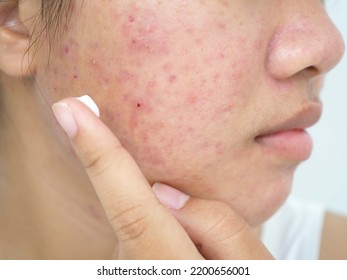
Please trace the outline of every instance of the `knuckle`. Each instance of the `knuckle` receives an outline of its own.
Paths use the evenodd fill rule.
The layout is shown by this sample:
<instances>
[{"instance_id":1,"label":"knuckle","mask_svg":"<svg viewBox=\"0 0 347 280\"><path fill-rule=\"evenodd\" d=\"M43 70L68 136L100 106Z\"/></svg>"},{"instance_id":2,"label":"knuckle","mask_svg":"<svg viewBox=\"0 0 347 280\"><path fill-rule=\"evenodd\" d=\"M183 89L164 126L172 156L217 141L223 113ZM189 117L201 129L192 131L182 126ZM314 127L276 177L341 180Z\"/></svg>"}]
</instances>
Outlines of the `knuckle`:
<instances>
[{"instance_id":1,"label":"knuckle","mask_svg":"<svg viewBox=\"0 0 347 280\"><path fill-rule=\"evenodd\" d=\"M91 177L97 177L105 173L112 164L112 153L110 153L101 149L97 149L99 150L92 150L85 152L84 156L82 161L85 169L90 176Z\"/></svg>"},{"instance_id":2,"label":"knuckle","mask_svg":"<svg viewBox=\"0 0 347 280\"><path fill-rule=\"evenodd\" d=\"M139 240L146 235L149 228L149 220L146 209L143 205L139 204L140 205L135 205L129 206L116 214L112 215L110 221L116 227L115 231L119 241L124 242L131 242Z\"/></svg>"},{"instance_id":3,"label":"knuckle","mask_svg":"<svg viewBox=\"0 0 347 280\"><path fill-rule=\"evenodd\" d=\"M208 220L212 222L208 223L203 234L203 240L209 240L210 243L214 243L222 241L228 239L236 237L245 230L246 224L243 218L242 218L234 212L228 204L221 202L216 202L211 205L208 212L209 216Z\"/></svg>"}]
</instances>

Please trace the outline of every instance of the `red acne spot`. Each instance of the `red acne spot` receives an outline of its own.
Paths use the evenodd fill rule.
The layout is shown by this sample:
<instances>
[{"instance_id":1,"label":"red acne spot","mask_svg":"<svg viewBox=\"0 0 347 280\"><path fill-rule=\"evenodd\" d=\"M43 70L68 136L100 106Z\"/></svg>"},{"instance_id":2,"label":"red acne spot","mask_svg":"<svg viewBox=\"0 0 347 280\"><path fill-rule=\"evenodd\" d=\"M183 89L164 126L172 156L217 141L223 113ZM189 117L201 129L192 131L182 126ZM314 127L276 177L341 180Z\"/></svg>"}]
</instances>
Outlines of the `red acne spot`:
<instances>
[{"instance_id":1,"label":"red acne spot","mask_svg":"<svg viewBox=\"0 0 347 280\"><path fill-rule=\"evenodd\" d=\"M158 19L160 15L149 9L135 8L137 15L136 19L132 16L127 16L123 23L122 28L124 37L128 39L128 50L132 52L145 52L153 54L169 54L169 32L160 24L160 20Z\"/></svg>"},{"instance_id":2,"label":"red acne spot","mask_svg":"<svg viewBox=\"0 0 347 280\"><path fill-rule=\"evenodd\" d=\"M199 38L195 40L195 43L198 45L202 45L203 41L203 39L201 38Z\"/></svg>"},{"instance_id":3,"label":"red acne spot","mask_svg":"<svg viewBox=\"0 0 347 280\"><path fill-rule=\"evenodd\" d=\"M90 216L95 219L98 220L102 220L102 216L99 213L95 207L90 205L91 206L88 206L87 210Z\"/></svg>"},{"instance_id":4,"label":"red acne spot","mask_svg":"<svg viewBox=\"0 0 347 280\"><path fill-rule=\"evenodd\" d=\"M217 154L223 154L225 150L224 144L221 142L219 142L215 144L215 149Z\"/></svg>"},{"instance_id":5,"label":"red acne spot","mask_svg":"<svg viewBox=\"0 0 347 280\"><path fill-rule=\"evenodd\" d=\"M219 1L220 3L221 4L225 7L229 7L229 0L221 0Z\"/></svg>"},{"instance_id":6,"label":"red acne spot","mask_svg":"<svg viewBox=\"0 0 347 280\"><path fill-rule=\"evenodd\" d=\"M218 23L217 25L220 30L225 30L226 28L226 24L222 23Z\"/></svg>"},{"instance_id":7,"label":"red acne spot","mask_svg":"<svg viewBox=\"0 0 347 280\"><path fill-rule=\"evenodd\" d=\"M222 112L220 113L226 113L231 112L233 108L233 104L227 104L222 106L220 111Z\"/></svg>"},{"instance_id":8,"label":"red acne spot","mask_svg":"<svg viewBox=\"0 0 347 280\"><path fill-rule=\"evenodd\" d=\"M132 80L136 79L136 75L135 75L132 73L125 70L120 70L116 77L119 82L123 82L134 81Z\"/></svg>"},{"instance_id":9,"label":"red acne spot","mask_svg":"<svg viewBox=\"0 0 347 280\"><path fill-rule=\"evenodd\" d=\"M144 142L142 143L147 143L149 138L149 135L147 131L143 131L139 134L141 135L141 140Z\"/></svg>"},{"instance_id":10,"label":"red acne spot","mask_svg":"<svg viewBox=\"0 0 347 280\"><path fill-rule=\"evenodd\" d=\"M147 86L149 88L154 88L156 85L156 81L155 80L151 80L151 82L150 80Z\"/></svg>"},{"instance_id":11,"label":"red acne spot","mask_svg":"<svg viewBox=\"0 0 347 280\"><path fill-rule=\"evenodd\" d=\"M107 86L110 82L109 78L105 77L104 80L104 81Z\"/></svg>"},{"instance_id":12,"label":"red acne spot","mask_svg":"<svg viewBox=\"0 0 347 280\"><path fill-rule=\"evenodd\" d=\"M224 52L221 52L219 55L220 60L221 59L224 59L226 56Z\"/></svg>"},{"instance_id":13,"label":"red acne spot","mask_svg":"<svg viewBox=\"0 0 347 280\"><path fill-rule=\"evenodd\" d=\"M170 75L172 76L169 76L168 81L169 79L169 83L175 83L177 79L178 78L174 75Z\"/></svg>"},{"instance_id":14,"label":"red acne spot","mask_svg":"<svg viewBox=\"0 0 347 280\"><path fill-rule=\"evenodd\" d=\"M68 55L70 51L70 48L68 46L64 46L63 49L63 53L66 55Z\"/></svg>"},{"instance_id":15,"label":"red acne spot","mask_svg":"<svg viewBox=\"0 0 347 280\"><path fill-rule=\"evenodd\" d=\"M142 104L138 103L135 105L139 108L142 106L140 105Z\"/></svg>"},{"instance_id":16,"label":"red acne spot","mask_svg":"<svg viewBox=\"0 0 347 280\"><path fill-rule=\"evenodd\" d=\"M71 12L75 12L76 6L75 8L75 3L72 2L69 6L71 11Z\"/></svg>"},{"instance_id":17,"label":"red acne spot","mask_svg":"<svg viewBox=\"0 0 347 280\"><path fill-rule=\"evenodd\" d=\"M145 153L144 160L153 165L164 165L166 164L164 152L160 149L156 147L147 145L143 148Z\"/></svg>"},{"instance_id":18,"label":"red acne spot","mask_svg":"<svg viewBox=\"0 0 347 280\"><path fill-rule=\"evenodd\" d=\"M186 31L188 34L193 35L194 33L194 29L192 28L187 28Z\"/></svg>"},{"instance_id":19,"label":"red acne spot","mask_svg":"<svg viewBox=\"0 0 347 280\"><path fill-rule=\"evenodd\" d=\"M261 50L262 46L262 42L258 41L257 41L253 43L253 46L254 50L258 51Z\"/></svg>"},{"instance_id":20,"label":"red acne spot","mask_svg":"<svg viewBox=\"0 0 347 280\"><path fill-rule=\"evenodd\" d=\"M198 98L197 95L193 94L190 94L187 98L187 100L189 104L194 105L198 102Z\"/></svg>"},{"instance_id":21,"label":"red acne spot","mask_svg":"<svg viewBox=\"0 0 347 280\"><path fill-rule=\"evenodd\" d=\"M219 74L215 74L213 78L213 82L216 83L217 83L220 77L220 75Z\"/></svg>"},{"instance_id":22,"label":"red acne spot","mask_svg":"<svg viewBox=\"0 0 347 280\"><path fill-rule=\"evenodd\" d=\"M195 131L195 130L192 126L188 126L187 130L189 134L190 133L194 133Z\"/></svg>"}]
</instances>

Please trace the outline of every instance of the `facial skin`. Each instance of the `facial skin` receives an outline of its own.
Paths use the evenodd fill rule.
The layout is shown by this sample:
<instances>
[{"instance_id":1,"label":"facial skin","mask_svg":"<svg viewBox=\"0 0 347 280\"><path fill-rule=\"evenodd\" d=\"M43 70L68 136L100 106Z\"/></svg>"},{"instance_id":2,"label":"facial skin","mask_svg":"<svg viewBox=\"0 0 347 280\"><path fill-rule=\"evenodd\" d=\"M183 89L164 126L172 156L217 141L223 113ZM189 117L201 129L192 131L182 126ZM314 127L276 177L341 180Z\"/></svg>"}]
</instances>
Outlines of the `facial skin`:
<instances>
[{"instance_id":1,"label":"facial skin","mask_svg":"<svg viewBox=\"0 0 347 280\"><path fill-rule=\"evenodd\" d=\"M294 171L298 164L308 156L311 142L305 138L303 142L296 140L282 145L281 139L263 140L259 136L271 134L280 130L304 129L318 120L321 109L318 94L322 81L322 75L334 66L342 56L343 46L340 36L328 17L321 2L316 0L253 1L249 0L215 1L192 0L162 1L84 1L76 0L71 7L71 17L62 27L63 33L56 37L53 48L49 48L49 43L43 35L40 41L42 46L36 51L33 62L38 94L42 94L48 105L68 96L78 96L87 94L95 100L101 110L101 118L111 129L134 157L150 183L161 182L171 185L192 196L226 201L253 226L261 224L280 206L290 191ZM33 7L24 2L23 18ZM28 21L28 29L33 28ZM48 66L48 51L50 58Z\"/></svg>"}]
</instances>

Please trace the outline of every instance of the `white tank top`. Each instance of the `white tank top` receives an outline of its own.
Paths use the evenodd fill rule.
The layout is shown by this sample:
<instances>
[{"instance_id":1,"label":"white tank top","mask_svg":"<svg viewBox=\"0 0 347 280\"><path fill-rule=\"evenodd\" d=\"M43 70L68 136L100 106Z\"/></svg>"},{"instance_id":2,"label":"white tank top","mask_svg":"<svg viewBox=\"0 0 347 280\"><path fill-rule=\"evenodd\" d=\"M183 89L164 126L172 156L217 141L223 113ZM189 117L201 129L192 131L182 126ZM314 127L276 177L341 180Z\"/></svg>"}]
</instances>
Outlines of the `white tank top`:
<instances>
[{"instance_id":1,"label":"white tank top","mask_svg":"<svg viewBox=\"0 0 347 280\"><path fill-rule=\"evenodd\" d=\"M321 240L321 236L324 224L325 208L323 205L317 203L301 201L295 198L291 197L287 201L279 210L279 211L264 224L262 228L261 238L265 245L276 259L283 260L315 260L319 258Z\"/></svg>"}]
</instances>

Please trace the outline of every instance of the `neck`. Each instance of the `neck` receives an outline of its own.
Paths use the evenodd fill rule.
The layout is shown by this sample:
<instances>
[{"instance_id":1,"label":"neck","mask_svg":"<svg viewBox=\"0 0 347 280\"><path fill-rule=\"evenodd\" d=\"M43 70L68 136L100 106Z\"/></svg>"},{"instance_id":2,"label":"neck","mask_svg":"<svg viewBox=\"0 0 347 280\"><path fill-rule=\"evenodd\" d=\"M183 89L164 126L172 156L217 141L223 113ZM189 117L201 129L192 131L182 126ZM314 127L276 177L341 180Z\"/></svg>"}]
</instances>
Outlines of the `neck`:
<instances>
[{"instance_id":1,"label":"neck","mask_svg":"<svg viewBox=\"0 0 347 280\"><path fill-rule=\"evenodd\" d=\"M114 236L105 217L96 195L81 165L68 147L67 141L57 127L49 107L31 87L30 82L7 77L2 79L1 105L2 107L0 119L1 130L0 151L0 246L0 258L23 259L27 258L70 259L89 259L110 258L115 245Z\"/></svg>"}]
</instances>

